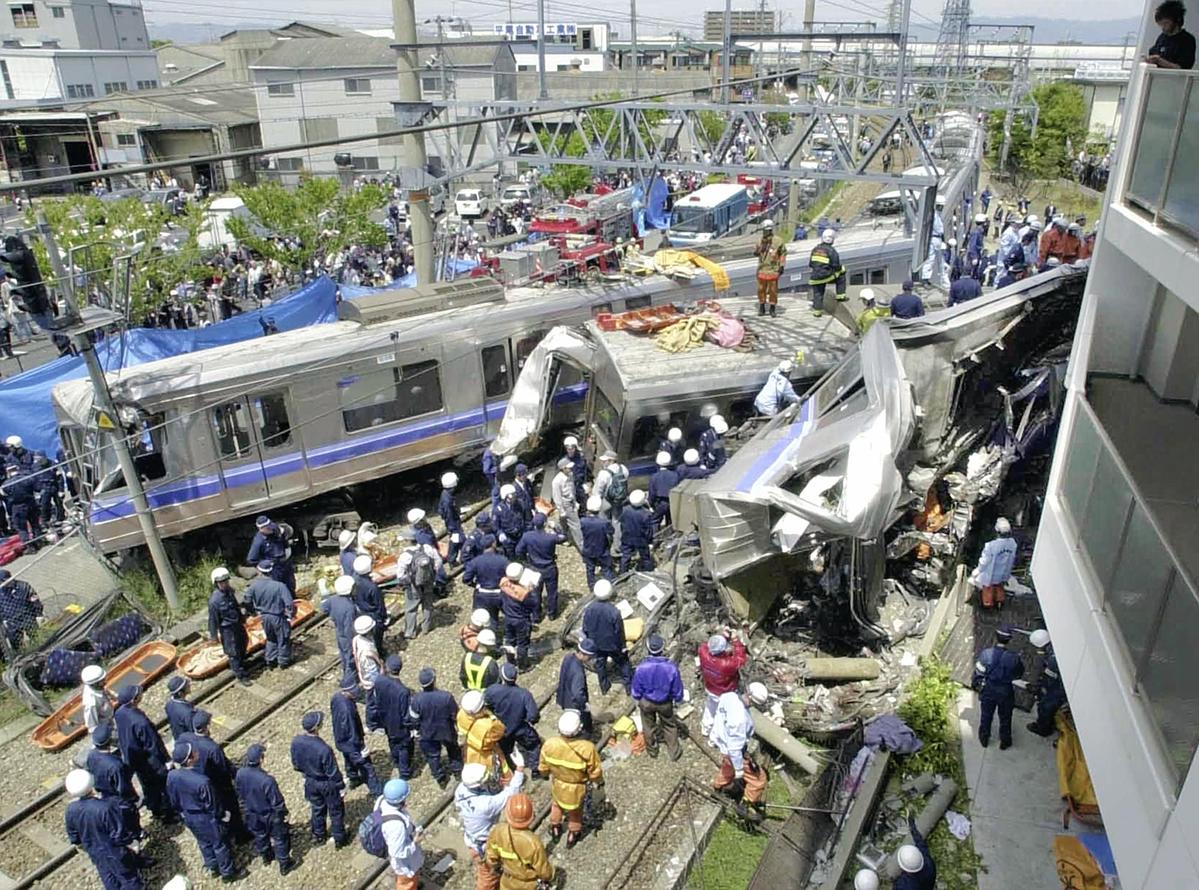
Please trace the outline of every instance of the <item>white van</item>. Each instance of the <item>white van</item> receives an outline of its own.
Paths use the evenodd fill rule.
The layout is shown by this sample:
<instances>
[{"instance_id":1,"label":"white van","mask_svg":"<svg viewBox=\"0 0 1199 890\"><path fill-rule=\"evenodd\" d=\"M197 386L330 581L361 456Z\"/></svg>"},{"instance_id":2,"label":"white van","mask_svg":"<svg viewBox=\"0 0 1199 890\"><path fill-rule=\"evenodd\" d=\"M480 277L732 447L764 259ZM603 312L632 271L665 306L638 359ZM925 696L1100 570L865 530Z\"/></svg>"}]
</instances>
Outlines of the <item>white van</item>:
<instances>
[{"instance_id":1,"label":"white van","mask_svg":"<svg viewBox=\"0 0 1199 890\"><path fill-rule=\"evenodd\" d=\"M240 197L232 196L213 199L205 210L203 223L196 240L203 250L216 250L227 244L233 246L237 241L227 228L227 221L234 216L252 219L251 214Z\"/></svg>"},{"instance_id":2,"label":"white van","mask_svg":"<svg viewBox=\"0 0 1199 890\"><path fill-rule=\"evenodd\" d=\"M501 193L499 202L501 207L506 210L513 208L522 203L532 207L535 202L536 192L535 187L522 183L514 183L504 187Z\"/></svg>"},{"instance_id":3,"label":"white van","mask_svg":"<svg viewBox=\"0 0 1199 890\"><path fill-rule=\"evenodd\" d=\"M479 218L486 214L488 207L488 199L480 189L472 188L460 189L456 194L454 202L456 215L463 219L474 218Z\"/></svg>"}]
</instances>

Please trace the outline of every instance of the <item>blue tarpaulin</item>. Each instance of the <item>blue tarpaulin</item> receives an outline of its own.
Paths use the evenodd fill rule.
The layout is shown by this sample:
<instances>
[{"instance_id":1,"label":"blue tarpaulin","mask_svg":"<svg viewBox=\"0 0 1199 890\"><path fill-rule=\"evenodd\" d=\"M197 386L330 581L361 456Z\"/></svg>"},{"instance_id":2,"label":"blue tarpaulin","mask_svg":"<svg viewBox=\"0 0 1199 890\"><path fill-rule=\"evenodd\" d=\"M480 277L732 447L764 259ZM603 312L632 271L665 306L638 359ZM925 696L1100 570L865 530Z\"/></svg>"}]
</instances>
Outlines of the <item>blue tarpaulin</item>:
<instances>
[{"instance_id":1,"label":"blue tarpaulin","mask_svg":"<svg viewBox=\"0 0 1199 890\"><path fill-rule=\"evenodd\" d=\"M668 193L668 186L664 178L660 176L656 176L651 183L645 209L645 219L649 227L657 229L667 229L670 224L670 213L666 208Z\"/></svg>"},{"instance_id":2,"label":"blue tarpaulin","mask_svg":"<svg viewBox=\"0 0 1199 890\"><path fill-rule=\"evenodd\" d=\"M301 289L262 308L204 328L184 330L137 328L101 340L96 346L96 353L105 371L113 371L164 358L264 336L260 319L271 319L280 332L337 320L336 287L330 279L322 277ZM57 425L51 401L51 392L58 383L88 376L83 359L77 356L66 356L0 382L0 436L21 435L26 447L54 457L59 448Z\"/></svg>"}]
</instances>

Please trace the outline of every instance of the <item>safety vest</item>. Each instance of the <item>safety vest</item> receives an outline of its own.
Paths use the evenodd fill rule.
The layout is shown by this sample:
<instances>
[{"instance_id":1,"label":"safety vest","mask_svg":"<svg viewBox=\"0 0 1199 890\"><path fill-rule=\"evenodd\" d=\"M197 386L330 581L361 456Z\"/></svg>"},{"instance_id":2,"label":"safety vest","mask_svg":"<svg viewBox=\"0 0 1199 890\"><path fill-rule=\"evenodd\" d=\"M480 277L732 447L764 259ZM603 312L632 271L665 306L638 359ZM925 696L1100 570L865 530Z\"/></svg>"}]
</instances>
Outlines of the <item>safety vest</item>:
<instances>
[{"instance_id":1,"label":"safety vest","mask_svg":"<svg viewBox=\"0 0 1199 890\"><path fill-rule=\"evenodd\" d=\"M495 755L499 741L503 738L505 731L504 724L497 718L489 714L479 715L471 715L460 709L457 719L457 727L465 737L465 763L479 763L491 770L495 767Z\"/></svg>"},{"instance_id":2,"label":"safety vest","mask_svg":"<svg viewBox=\"0 0 1199 890\"><path fill-rule=\"evenodd\" d=\"M483 691L485 676L493 660L492 656L475 652L469 652L464 656L463 669L466 681L466 689Z\"/></svg>"}]
</instances>

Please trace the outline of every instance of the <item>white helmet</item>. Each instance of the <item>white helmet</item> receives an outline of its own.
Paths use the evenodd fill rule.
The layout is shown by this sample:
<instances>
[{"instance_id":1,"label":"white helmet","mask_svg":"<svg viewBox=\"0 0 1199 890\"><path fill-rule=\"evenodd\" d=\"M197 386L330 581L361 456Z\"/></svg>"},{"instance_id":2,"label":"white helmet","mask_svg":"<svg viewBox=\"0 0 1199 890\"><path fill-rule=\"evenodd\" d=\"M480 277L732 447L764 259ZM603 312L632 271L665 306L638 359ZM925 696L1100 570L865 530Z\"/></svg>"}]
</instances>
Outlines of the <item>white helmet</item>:
<instances>
[{"instance_id":1,"label":"white helmet","mask_svg":"<svg viewBox=\"0 0 1199 890\"><path fill-rule=\"evenodd\" d=\"M794 364L789 360L782 360L777 366L777 371L784 374L788 374L793 370Z\"/></svg>"},{"instance_id":2,"label":"white helmet","mask_svg":"<svg viewBox=\"0 0 1199 890\"><path fill-rule=\"evenodd\" d=\"M570 435L564 438L563 443L565 447L577 447L579 443L577 437Z\"/></svg>"},{"instance_id":3,"label":"white helmet","mask_svg":"<svg viewBox=\"0 0 1199 890\"><path fill-rule=\"evenodd\" d=\"M870 288L865 288L860 292L860 296L863 301L867 303L872 303L876 301L876 295L874 290Z\"/></svg>"},{"instance_id":4,"label":"white helmet","mask_svg":"<svg viewBox=\"0 0 1199 890\"><path fill-rule=\"evenodd\" d=\"M372 557L368 554L360 554L355 559L352 565L354 572L364 575L370 572L373 566L373 562Z\"/></svg>"},{"instance_id":5,"label":"white helmet","mask_svg":"<svg viewBox=\"0 0 1199 890\"><path fill-rule=\"evenodd\" d=\"M975 215L974 221L976 224L980 224L987 223L989 219L986 213L980 213Z\"/></svg>"},{"instance_id":6,"label":"white helmet","mask_svg":"<svg viewBox=\"0 0 1199 890\"><path fill-rule=\"evenodd\" d=\"M911 844L905 844L899 848L896 855L898 863L902 871L906 873L916 873L920 872L924 865L924 857L920 850L915 846Z\"/></svg>"},{"instance_id":7,"label":"white helmet","mask_svg":"<svg viewBox=\"0 0 1199 890\"><path fill-rule=\"evenodd\" d=\"M823 243L831 245L834 241L836 236L835 230L830 228L823 230L821 235L821 239Z\"/></svg>"},{"instance_id":8,"label":"white helmet","mask_svg":"<svg viewBox=\"0 0 1199 890\"><path fill-rule=\"evenodd\" d=\"M229 580L230 574L227 568L222 566L213 569L210 575L211 581L214 583Z\"/></svg>"},{"instance_id":9,"label":"white helmet","mask_svg":"<svg viewBox=\"0 0 1199 890\"><path fill-rule=\"evenodd\" d=\"M487 777L488 769L484 764L478 762L465 764L461 773L461 780L464 785L469 788L475 788L483 784Z\"/></svg>"},{"instance_id":10,"label":"white helmet","mask_svg":"<svg viewBox=\"0 0 1199 890\"><path fill-rule=\"evenodd\" d=\"M373 630L376 624L375 619L368 615L362 615L355 619L353 627L356 634L368 634Z\"/></svg>"},{"instance_id":11,"label":"white helmet","mask_svg":"<svg viewBox=\"0 0 1199 890\"><path fill-rule=\"evenodd\" d=\"M752 702L758 705L765 705L769 698L769 693L767 688L762 682L751 682L747 688L747 692Z\"/></svg>"},{"instance_id":12,"label":"white helmet","mask_svg":"<svg viewBox=\"0 0 1199 890\"><path fill-rule=\"evenodd\" d=\"M473 715L477 714L483 708L484 702L484 696L482 690L469 690L462 696L461 703L462 710L468 714Z\"/></svg>"},{"instance_id":13,"label":"white helmet","mask_svg":"<svg viewBox=\"0 0 1199 890\"><path fill-rule=\"evenodd\" d=\"M596 581L593 592L595 599L603 601L610 599L613 593L612 583L607 579L602 578Z\"/></svg>"},{"instance_id":14,"label":"white helmet","mask_svg":"<svg viewBox=\"0 0 1199 890\"><path fill-rule=\"evenodd\" d=\"M699 454L697 450L693 448L686 450L683 455L684 463L689 466L696 466L699 462Z\"/></svg>"},{"instance_id":15,"label":"white helmet","mask_svg":"<svg viewBox=\"0 0 1199 890\"><path fill-rule=\"evenodd\" d=\"M375 529L374 524L369 522L362 524L359 528L357 536L357 540L359 548L366 548L379 537Z\"/></svg>"},{"instance_id":16,"label":"white helmet","mask_svg":"<svg viewBox=\"0 0 1199 890\"><path fill-rule=\"evenodd\" d=\"M64 782L67 793L74 798L80 798L90 793L94 788L94 779L91 773L85 769L73 769L68 774Z\"/></svg>"},{"instance_id":17,"label":"white helmet","mask_svg":"<svg viewBox=\"0 0 1199 890\"><path fill-rule=\"evenodd\" d=\"M1030 643L1037 649L1046 649L1049 645L1051 641L1051 637L1047 630L1043 629L1036 629L1029 636Z\"/></svg>"},{"instance_id":18,"label":"white helmet","mask_svg":"<svg viewBox=\"0 0 1199 890\"><path fill-rule=\"evenodd\" d=\"M868 868L862 868L855 874L853 886L854 890L879 890L880 884L877 873Z\"/></svg>"},{"instance_id":19,"label":"white helmet","mask_svg":"<svg viewBox=\"0 0 1199 890\"><path fill-rule=\"evenodd\" d=\"M490 614L487 610L480 608L473 611L470 617L470 624L478 628L487 628L490 624Z\"/></svg>"},{"instance_id":20,"label":"white helmet","mask_svg":"<svg viewBox=\"0 0 1199 890\"><path fill-rule=\"evenodd\" d=\"M499 493L501 498L506 498L515 494L516 490L515 486L511 484L505 484L500 487L500 491Z\"/></svg>"},{"instance_id":21,"label":"white helmet","mask_svg":"<svg viewBox=\"0 0 1199 890\"><path fill-rule=\"evenodd\" d=\"M483 627L479 632L477 636L477 640L480 645L490 647L494 647L497 642L495 633L490 627Z\"/></svg>"},{"instance_id":22,"label":"white helmet","mask_svg":"<svg viewBox=\"0 0 1199 890\"><path fill-rule=\"evenodd\" d=\"M677 443L681 441L683 437L682 430L676 427L671 427L667 433L667 440L672 443Z\"/></svg>"},{"instance_id":23,"label":"white helmet","mask_svg":"<svg viewBox=\"0 0 1199 890\"><path fill-rule=\"evenodd\" d=\"M770 219L765 219L761 225L763 230L769 231L774 229L775 225L774 220Z\"/></svg>"},{"instance_id":24,"label":"white helmet","mask_svg":"<svg viewBox=\"0 0 1199 890\"><path fill-rule=\"evenodd\" d=\"M521 563L513 561L508 564L505 571L505 574L508 579L515 581L520 578L524 571L524 567Z\"/></svg>"},{"instance_id":25,"label":"white helmet","mask_svg":"<svg viewBox=\"0 0 1199 890\"><path fill-rule=\"evenodd\" d=\"M874 301L876 306L885 308L890 306L891 302L891 296L885 292L877 295Z\"/></svg>"},{"instance_id":26,"label":"white helmet","mask_svg":"<svg viewBox=\"0 0 1199 890\"><path fill-rule=\"evenodd\" d=\"M661 451L657 453L655 460L658 467L668 467L672 462L671 455L667 452Z\"/></svg>"},{"instance_id":27,"label":"white helmet","mask_svg":"<svg viewBox=\"0 0 1199 890\"><path fill-rule=\"evenodd\" d=\"M426 514L424 510L419 508L412 508L407 513L407 520L409 524L414 524L425 518Z\"/></svg>"},{"instance_id":28,"label":"white helmet","mask_svg":"<svg viewBox=\"0 0 1199 890\"><path fill-rule=\"evenodd\" d=\"M337 595L348 595L354 590L354 582L353 578L347 575L341 575L334 581L334 590Z\"/></svg>"},{"instance_id":29,"label":"white helmet","mask_svg":"<svg viewBox=\"0 0 1199 890\"><path fill-rule=\"evenodd\" d=\"M21 436L17 435L10 435L5 441L6 445L12 448L18 448L23 446L23 440Z\"/></svg>"},{"instance_id":30,"label":"white helmet","mask_svg":"<svg viewBox=\"0 0 1199 890\"><path fill-rule=\"evenodd\" d=\"M709 426L719 435L724 435L728 430L728 425L722 415L716 414L711 417L709 421Z\"/></svg>"},{"instance_id":31,"label":"white helmet","mask_svg":"<svg viewBox=\"0 0 1199 890\"><path fill-rule=\"evenodd\" d=\"M631 506L636 507L643 505L646 501L646 494L644 490L636 489L629 493L629 502Z\"/></svg>"},{"instance_id":32,"label":"white helmet","mask_svg":"<svg viewBox=\"0 0 1199 890\"><path fill-rule=\"evenodd\" d=\"M87 685L95 685L103 681L107 675L105 668L97 664L91 664L84 667L81 672L80 677L81 681Z\"/></svg>"},{"instance_id":33,"label":"white helmet","mask_svg":"<svg viewBox=\"0 0 1199 890\"><path fill-rule=\"evenodd\" d=\"M581 716L577 710L567 709L560 716L558 722L558 730L561 735L565 737L572 737L578 735L581 729Z\"/></svg>"},{"instance_id":34,"label":"white helmet","mask_svg":"<svg viewBox=\"0 0 1199 890\"><path fill-rule=\"evenodd\" d=\"M1007 535L1011 533L1011 526L1009 521L1003 517L997 519L994 529L997 533L1003 535Z\"/></svg>"},{"instance_id":35,"label":"white helmet","mask_svg":"<svg viewBox=\"0 0 1199 890\"><path fill-rule=\"evenodd\" d=\"M453 488L457 486L459 480L457 474L453 472L446 472L441 477L441 484L443 488Z\"/></svg>"},{"instance_id":36,"label":"white helmet","mask_svg":"<svg viewBox=\"0 0 1199 890\"><path fill-rule=\"evenodd\" d=\"M590 495L586 502L586 508L589 512L596 513L602 510L603 502L599 495Z\"/></svg>"},{"instance_id":37,"label":"white helmet","mask_svg":"<svg viewBox=\"0 0 1199 890\"><path fill-rule=\"evenodd\" d=\"M354 531L348 529L344 529L339 533L338 541L339 549L342 550L348 549L354 542L356 535Z\"/></svg>"}]
</instances>

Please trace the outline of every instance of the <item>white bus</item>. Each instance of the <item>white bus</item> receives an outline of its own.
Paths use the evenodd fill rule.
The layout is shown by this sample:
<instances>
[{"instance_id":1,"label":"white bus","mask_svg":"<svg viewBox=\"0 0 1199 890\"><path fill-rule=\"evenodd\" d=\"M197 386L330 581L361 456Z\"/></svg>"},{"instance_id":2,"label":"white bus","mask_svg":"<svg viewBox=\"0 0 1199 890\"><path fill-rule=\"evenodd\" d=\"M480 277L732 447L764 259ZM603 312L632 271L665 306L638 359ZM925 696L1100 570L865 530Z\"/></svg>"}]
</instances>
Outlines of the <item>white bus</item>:
<instances>
[{"instance_id":1,"label":"white bus","mask_svg":"<svg viewBox=\"0 0 1199 890\"><path fill-rule=\"evenodd\" d=\"M671 244L675 246L688 246L706 242L743 231L748 219L748 194L744 185L722 183L707 185L676 201L674 205L670 225L667 234Z\"/></svg>"}]
</instances>

